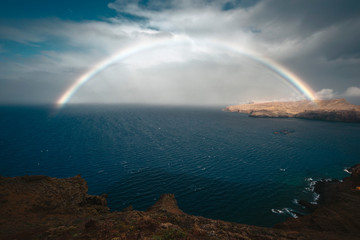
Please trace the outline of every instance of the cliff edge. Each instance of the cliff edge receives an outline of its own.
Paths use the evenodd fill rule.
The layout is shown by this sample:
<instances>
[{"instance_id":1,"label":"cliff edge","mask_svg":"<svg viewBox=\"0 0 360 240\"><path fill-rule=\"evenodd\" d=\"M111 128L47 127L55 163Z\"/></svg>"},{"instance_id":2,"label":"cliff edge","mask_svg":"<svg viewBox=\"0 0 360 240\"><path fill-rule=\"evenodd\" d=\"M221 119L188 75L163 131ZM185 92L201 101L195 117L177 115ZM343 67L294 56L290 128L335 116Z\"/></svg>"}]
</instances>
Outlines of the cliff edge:
<instances>
[{"instance_id":1,"label":"cliff edge","mask_svg":"<svg viewBox=\"0 0 360 240\"><path fill-rule=\"evenodd\" d=\"M279 102L252 103L248 104L235 105L226 107L225 111L246 113L251 117L290 117L308 119L332 121L351 122L360 122L360 106L351 104L344 99L333 99L331 100L315 100L314 102L306 100L301 101Z\"/></svg>"},{"instance_id":2,"label":"cliff edge","mask_svg":"<svg viewBox=\"0 0 360 240\"><path fill-rule=\"evenodd\" d=\"M360 211L358 207L360 203L360 164L350 169L353 174L342 182L326 182L319 185L324 193L322 201L312 214L294 219L290 219L274 228L267 228L228 222L189 215L180 210L173 194L165 194L151 207L146 211L133 210L131 206L120 212L110 212L106 205L106 195L96 196L87 194L87 184L80 176L64 179L57 179L44 176L0 177L0 239L57 239L108 239L112 240L129 239L258 239L337 239L359 239L360 233Z\"/></svg>"}]
</instances>

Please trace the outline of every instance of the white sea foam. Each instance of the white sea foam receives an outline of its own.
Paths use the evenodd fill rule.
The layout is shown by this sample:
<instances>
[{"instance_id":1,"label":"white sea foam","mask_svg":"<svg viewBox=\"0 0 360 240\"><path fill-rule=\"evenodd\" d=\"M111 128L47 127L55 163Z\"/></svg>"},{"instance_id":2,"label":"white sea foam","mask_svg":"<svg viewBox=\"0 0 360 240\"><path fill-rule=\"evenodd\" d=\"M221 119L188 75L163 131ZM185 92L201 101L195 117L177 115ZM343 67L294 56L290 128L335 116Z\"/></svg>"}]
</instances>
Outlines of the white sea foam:
<instances>
[{"instance_id":1,"label":"white sea foam","mask_svg":"<svg viewBox=\"0 0 360 240\"><path fill-rule=\"evenodd\" d=\"M290 208L284 208L283 210L288 214L292 216L294 218L298 218L298 217L294 212L294 210Z\"/></svg>"},{"instance_id":2,"label":"white sea foam","mask_svg":"<svg viewBox=\"0 0 360 240\"><path fill-rule=\"evenodd\" d=\"M272 212L278 214L284 214L284 211L277 209L271 209Z\"/></svg>"},{"instance_id":3,"label":"white sea foam","mask_svg":"<svg viewBox=\"0 0 360 240\"><path fill-rule=\"evenodd\" d=\"M347 166L344 170L346 173L351 174L353 174L348 170Z\"/></svg>"},{"instance_id":4,"label":"white sea foam","mask_svg":"<svg viewBox=\"0 0 360 240\"><path fill-rule=\"evenodd\" d=\"M276 214L287 214L294 218L298 218L299 217L295 214L293 209L289 208L283 208L281 209L271 209L272 212Z\"/></svg>"},{"instance_id":5,"label":"white sea foam","mask_svg":"<svg viewBox=\"0 0 360 240\"><path fill-rule=\"evenodd\" d=\"M318 181L311 179L313 178L304 178L306 179L304 180L309 182L309 186L305 188L305 190L310 192L314 192L315 186L317 182Z\"/></svg>"},{"instance_id":6,"label":"white sea foam","mask_svg":"<svg viewBox=\"0 0 360 240\"><path fill-rule=\"evenodd\" d=\"M309 183L310 187L314 187L316 185L317 181L312 181Z\"/></svg>"},{"instance_id":7,"label":"white sea foam","mask_svg":"<svg viewBox=\"0 0 360 240\"><path fill-rule=\"evenodd\" d=\"M318 201L320 197L320 194L319 194L315 192L313 194L313 201L310 203L314 204L318 204L317 200Z\"/></svg>"},{"instance_id":8,"label":"white sea foam","mask_svg":"<svg viewBox=\"0 0 360 240\"><path fill-rule=\"evenodd\" d=\"M320 195L313 190L315 190L315 186L318 181L313 179L314 178L308 177L310 178L305 178L305 182L306 180L309 184L308 187L305 187L305 190L312 193L312 199L313 199L310 203L314 204L318 204L318 201L320 197ZM328 182L333 180L329 178L327 179L320 180L323 181Z\"/></svg>"}]
</instances>

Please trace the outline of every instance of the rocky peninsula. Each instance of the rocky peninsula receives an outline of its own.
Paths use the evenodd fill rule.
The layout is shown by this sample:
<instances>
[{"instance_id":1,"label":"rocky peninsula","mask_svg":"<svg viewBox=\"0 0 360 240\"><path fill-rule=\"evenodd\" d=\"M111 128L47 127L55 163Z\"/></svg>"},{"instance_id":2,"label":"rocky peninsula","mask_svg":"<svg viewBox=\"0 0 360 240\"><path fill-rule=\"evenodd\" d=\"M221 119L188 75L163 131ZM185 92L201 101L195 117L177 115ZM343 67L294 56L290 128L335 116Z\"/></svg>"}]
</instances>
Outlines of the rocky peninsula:
<instances>
[{"instance_id":1,"label":"rocky peninsula","mask_svg":"<svg viewBox=\"0 0 360 240\"><path fill-rule=\"evenodd\" d=\"M330 121L351 122L360 122L360 106L351 104L344 99L333 99L331 100L320 100L310 101L306 100L300 101L278 102L253 103L229 106L225 108L225 111L245 113L252 117L288 118L287 117Z\"/></svg>"},{"instance_id":2,"label":"rocky peninsula","mask_svg":"<svg viewBox=\"0 0 360 240\"><path fill-rule=\"evenodd\" d=\"M64 179L60 179L43 176L0 177L0 239L47 239L108 239L112 240L129 239L249 239L328 239L348 239L359 239L360 233L360 164L349 169L351 176L346 178L342 181L319 182L314 190L321 192L320 204L312 206L313 213L295 219L291 218L273 228L266 228L210 219L198 216L194 216L184 213L178 206L174 195L170 194L162 195L158 201L146 211L133 210L131 206L119 212L111 212L106 205L106 195L97 196L89 195L86 181L80 176Z\"/></svg>"}]
</instances>

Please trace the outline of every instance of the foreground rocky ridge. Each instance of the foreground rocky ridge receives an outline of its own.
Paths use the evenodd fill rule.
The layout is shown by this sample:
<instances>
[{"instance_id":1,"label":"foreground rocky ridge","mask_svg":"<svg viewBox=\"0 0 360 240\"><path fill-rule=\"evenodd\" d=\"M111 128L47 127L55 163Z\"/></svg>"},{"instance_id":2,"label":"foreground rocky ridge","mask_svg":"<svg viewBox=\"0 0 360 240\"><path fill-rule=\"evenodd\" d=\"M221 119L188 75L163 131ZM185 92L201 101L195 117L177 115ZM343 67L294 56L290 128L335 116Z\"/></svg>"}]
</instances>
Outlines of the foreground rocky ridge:
<instances>
[{"instance_id":1,"label":"foreground rocky ridge","mask_svg":"<svg viewBox=\"0 0 360 240\"><path fill-rule=\"evenodd\" d=\"M79 176L66 179L59 179L42 176L28 176L11 178L5 177L0 177L0 239L110 239L114 240L125 239L270 239L359 239L360 233L360 209L360 164L350 169L352 173L351 177L345 178L343 182L337 182L321 183L318 187L317 191L323 192L320 205L316 206L312 214L296 219L290 219L274 228L266 228L215 220L187 214L180 210L173 194L162 195L158 201L146 211L134 211L131 206L120 212L110 212L106 205L106 196L93 196L87 194L87 183Z\"/></svg>"},{"instance_id":2,"label":"foreground rocky ridge","mask_svg":"<svg viewBox=\"0 0 360 240\"><path fill-rule=\"evenodd\" d=\"M344 99L334 99L330 100L316 100L313 102L307 100L287 102L276 102L256 103L236 105L226 107L225 111L245 113L252 117L293 117L298 118L320 120L350 122L360 122L360 106L351 104Z\"/></svg>"}]
</instances>

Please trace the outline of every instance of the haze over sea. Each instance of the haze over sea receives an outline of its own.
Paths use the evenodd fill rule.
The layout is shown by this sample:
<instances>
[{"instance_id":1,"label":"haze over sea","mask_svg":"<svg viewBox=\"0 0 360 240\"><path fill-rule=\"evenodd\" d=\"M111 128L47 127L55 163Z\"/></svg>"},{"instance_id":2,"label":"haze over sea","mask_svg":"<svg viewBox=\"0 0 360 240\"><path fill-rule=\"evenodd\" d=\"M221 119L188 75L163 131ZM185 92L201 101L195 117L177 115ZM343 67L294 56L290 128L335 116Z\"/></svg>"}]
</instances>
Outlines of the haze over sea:
<instances>
[{"instance_id":1,"label":"haze over sea","mask_svg":"<svg viewBox=\"0 0 360 240\"><path fill-rule=\"evenodd\" d=\"M135 209L144 210L153 204L162 193L174 193L182 210L190 214L248 224L272 226L291 216L289 210L300 213L307 213L294 199L313 200L314 194L308 188L310 183L309 179L332 178L341 178L347 176L343 169L358 163L360 159L360 124L314 121L295 119L278 119L250 118L243 114L224 112L221 108L148 106L134 105L69 105L57 112L50 107L43 106L33 107L0 106L0 174L4 176L35 175L48 175L54 177L69 177L79 174L88 182L90 194L108 193L108 204L111 210L121 210L131 204Z\"/></svg>"}]
</instances>

